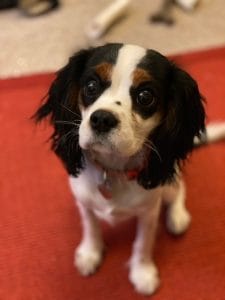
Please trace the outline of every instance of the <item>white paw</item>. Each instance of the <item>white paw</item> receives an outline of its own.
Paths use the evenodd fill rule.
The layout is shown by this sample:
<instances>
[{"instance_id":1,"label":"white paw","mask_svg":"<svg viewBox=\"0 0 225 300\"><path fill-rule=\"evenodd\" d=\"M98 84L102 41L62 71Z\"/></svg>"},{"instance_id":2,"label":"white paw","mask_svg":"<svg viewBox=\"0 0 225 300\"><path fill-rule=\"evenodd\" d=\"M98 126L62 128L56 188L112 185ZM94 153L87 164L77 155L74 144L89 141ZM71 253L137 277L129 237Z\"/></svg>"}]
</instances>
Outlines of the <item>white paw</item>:
<instances>
[{"instance_id":1,"label":"white paw","mask_svg":"<svg viewBox=\"0 0 225 300\"><path fill-rule=\"evenodd\" d=\"M75 253L75 265L81 275L85 276L92 275L96 271L100 264L102 260L102 254L103 252L101 247L96 248L90 247L85 246L87 245L80 244Z\"/></svg>"},{"instance_id":2,"label":"white paw","mask_svg":"<svg viewBox=\"0 0 225 300\"><path fill-rule=\"evenodd\" d=\"M189 226L191 221L191 217L189 213L186 208L182 207L171 207L170 209L169 207L167 218L167 227L169 231L170 232L177 235L181 234L185 232Z\"/></svg>"},{"instance_id":3,"label":"white paw","mask_svg":"<svg viewBox=\"0 0 225 300\"><path fill-rule=\"evenodd\" d=\"M130 271L129 278L131 282L134 286L137 292L138 292L145 295L150 295L154 293L159 286L160 282L158 275L158 271L156 267L153 263L136 263L131 265L131 269Z\"/></svg>"}]
</instances>

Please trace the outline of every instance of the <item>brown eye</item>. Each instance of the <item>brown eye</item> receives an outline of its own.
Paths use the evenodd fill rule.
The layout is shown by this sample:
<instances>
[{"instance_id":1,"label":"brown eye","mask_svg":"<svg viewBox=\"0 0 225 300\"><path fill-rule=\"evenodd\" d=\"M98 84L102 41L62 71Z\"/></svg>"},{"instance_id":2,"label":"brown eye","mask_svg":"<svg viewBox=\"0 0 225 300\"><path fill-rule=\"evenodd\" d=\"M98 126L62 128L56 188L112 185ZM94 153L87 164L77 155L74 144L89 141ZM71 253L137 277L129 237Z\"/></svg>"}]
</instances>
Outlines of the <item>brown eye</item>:
<instances>
[{"instance_id":1,"label":"brown eye","mask_svg":"<svg viewBox=\"0 0 225 300\"><path fill-rule=\"evenodd\" d=\"M151 106L154 102L155 99L153 93L152 95L151 91L147 90L144 90L140 92L137 96L137 103L142 106L147 107Z\"/></svg>"},{"instance_id":2,"label":"brown eye","mask_svg":"<svg viewBox=\"0 0 225 300\"><path fill-rule=\"evenodd\" d=\"M99 83L95 80L91 80L88 82L87 83L84 88L84 92L85 96L90 97L95 97L99 92Z\"/></svg>"}]
</instances>

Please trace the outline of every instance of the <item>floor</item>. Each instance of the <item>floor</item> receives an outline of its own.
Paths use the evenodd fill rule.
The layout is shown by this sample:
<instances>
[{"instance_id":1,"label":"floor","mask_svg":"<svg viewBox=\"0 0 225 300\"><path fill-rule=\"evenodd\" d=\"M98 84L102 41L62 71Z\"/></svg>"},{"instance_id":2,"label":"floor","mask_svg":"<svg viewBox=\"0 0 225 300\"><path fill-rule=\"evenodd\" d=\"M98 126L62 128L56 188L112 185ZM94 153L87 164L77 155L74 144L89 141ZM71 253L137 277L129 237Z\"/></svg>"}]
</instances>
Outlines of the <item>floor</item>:
<instances>
[{"instance_id":1,"label":"floor","mask_svg":"<svg viewBox=\"0 0 225 300\"><path fill-rule=\"evenodd\" d=\"M59 69L73 52L80 48L90 46L85 34L85 29L90 21L94 16L111 2L111 0L100 0L96 1L90 0L61 0L62 5L60 9L42 17L33 18L29 18L23 15L18 9L14 9L0 12L0 45L2 45L0 53L0 78L15 77L27 74L47 72ZM133 43L158 50L164 54L172 54L223 45L225 44L225 5L224 0L200 0L200 4L194 12L190 13L184 12L179 7L175 8L173 12L176 22L175 26L169 27L162 25L157 25L149 24L148 17L158 9L162 0L148 1L150 0L133 0L129 10L125 17L108 31L104 37L104 42L120 42Z\"/></svg>"}]
</instances>

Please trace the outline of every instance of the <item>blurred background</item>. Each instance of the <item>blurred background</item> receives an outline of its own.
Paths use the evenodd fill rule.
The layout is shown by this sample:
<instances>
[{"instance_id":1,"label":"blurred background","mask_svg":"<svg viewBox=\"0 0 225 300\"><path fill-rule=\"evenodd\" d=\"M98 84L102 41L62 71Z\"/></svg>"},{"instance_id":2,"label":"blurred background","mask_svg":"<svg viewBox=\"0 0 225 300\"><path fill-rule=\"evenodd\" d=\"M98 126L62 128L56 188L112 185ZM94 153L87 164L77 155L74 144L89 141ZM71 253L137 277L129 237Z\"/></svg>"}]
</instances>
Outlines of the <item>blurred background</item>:
<instances>
[{"instance_id":1,"label":"blurred background","mask_svg":"<svg viewBox=\"0 0 225 300\"><path fill-rule=\"evenodd\" d=\"M48 13L35 17L29 16L29 4L44 1L36 0L11 0L14 4L12 9L0 9L0 77L11 77L35 73L54 71L60 68L74 51L83 47L87 47L91 44L85 33L87 27L97 15L115 1L109 0L59 0L57 9L52 9ZM183 0L184 3L195 2L192 9L188 10L180 5L172 5L170 13L174 21L173 25L169 26L164 23L152 23L149 18L160 10L164 0L132 0L122 17L117 20L102 37L101 42L118 42L138 44L142 46L155 49L167 55L207 48L225 44L225 0ZM0 0L0 5L5 3L10 0Z\"/></svg>"}]
</instances>

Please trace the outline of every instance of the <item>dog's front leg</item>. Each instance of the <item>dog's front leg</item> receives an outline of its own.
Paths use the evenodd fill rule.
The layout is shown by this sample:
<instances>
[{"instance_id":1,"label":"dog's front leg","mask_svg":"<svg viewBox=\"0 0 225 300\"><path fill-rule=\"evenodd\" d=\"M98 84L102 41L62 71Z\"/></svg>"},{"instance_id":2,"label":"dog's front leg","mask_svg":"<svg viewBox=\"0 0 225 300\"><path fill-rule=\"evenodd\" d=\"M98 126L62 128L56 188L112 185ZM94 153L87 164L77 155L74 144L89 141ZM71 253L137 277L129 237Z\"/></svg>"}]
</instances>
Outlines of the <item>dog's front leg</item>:
<instances>
[{"instance_id":1,"label":"dog's front leg","mask_svg":"<svg viewBox=\"0 0 225 300\"><path fill-rule=\"evenodd\" d=\"M153 204L150 210L143 213L139 216L138 220L138 224L136 238L133 246L133 250L130 262L130 269L129 278L132 283L137 291L143 294L149 295L153 293L159 285L159 281L158 272L156 267L152 259L152 251L155 238L155 234L158 222L159 215L161 206L161 199L157 198Z\"/></svg>"},{"instance_id":2,"label":"dog's front leg","mask_svg":"<svg viewBox=\"0 0 225 300\"><path fill-rule=\"evenodd\" d=\"M75 264L80 273L84 276L90 275L94 273L100 264L102 259L103 249L104 248L103 243L100 225L97 218L92 211L84 206L83 204L79 203L78 205L80 212L82 220L83 228L83 236L82 240L75 253Z\"/></svg>"}]
</instances>

